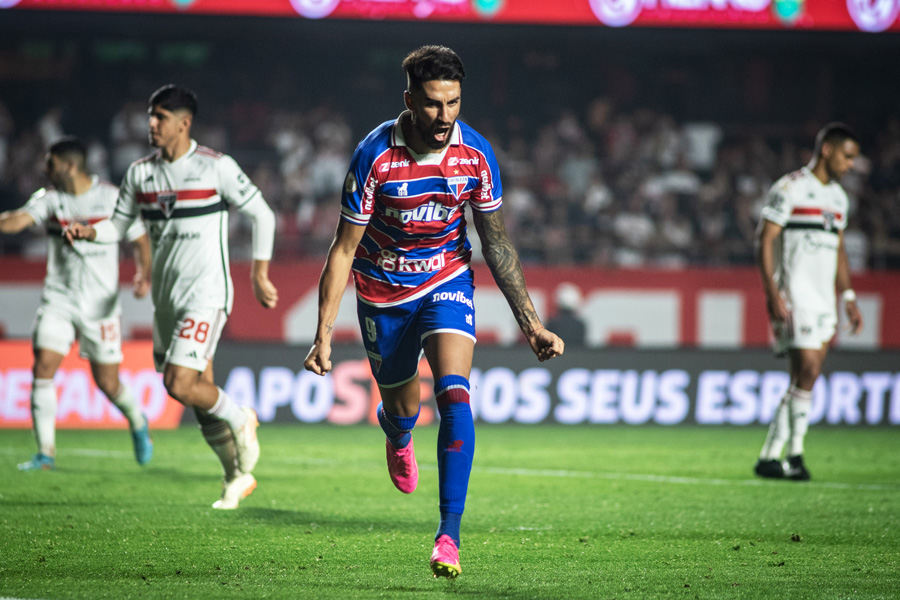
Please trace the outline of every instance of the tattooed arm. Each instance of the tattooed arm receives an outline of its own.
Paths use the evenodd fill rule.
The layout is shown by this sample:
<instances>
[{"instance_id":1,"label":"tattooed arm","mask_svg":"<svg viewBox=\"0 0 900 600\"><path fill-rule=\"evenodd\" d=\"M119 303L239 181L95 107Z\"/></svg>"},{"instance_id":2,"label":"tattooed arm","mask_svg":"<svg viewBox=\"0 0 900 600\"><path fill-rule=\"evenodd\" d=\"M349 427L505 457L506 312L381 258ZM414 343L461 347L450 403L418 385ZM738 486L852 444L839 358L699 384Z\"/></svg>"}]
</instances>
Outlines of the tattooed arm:
<instances>
[{"instance_id":1,"label":"tattooed arm","mask_svg":"<svg viewBox=\"0 0 900 600\"><path fill-rule=\"evenodd\" d=\"M472 211L474 225L481 241L482 252L496 284L504 295L520 328L527 338L532 349L541 361L563 354L564 348L563 340L551 332L543 328L527 290L524 276L518 255L510 240L505 228L501 209L492 212L484 213Z\"/></svg>"}]
</instances>

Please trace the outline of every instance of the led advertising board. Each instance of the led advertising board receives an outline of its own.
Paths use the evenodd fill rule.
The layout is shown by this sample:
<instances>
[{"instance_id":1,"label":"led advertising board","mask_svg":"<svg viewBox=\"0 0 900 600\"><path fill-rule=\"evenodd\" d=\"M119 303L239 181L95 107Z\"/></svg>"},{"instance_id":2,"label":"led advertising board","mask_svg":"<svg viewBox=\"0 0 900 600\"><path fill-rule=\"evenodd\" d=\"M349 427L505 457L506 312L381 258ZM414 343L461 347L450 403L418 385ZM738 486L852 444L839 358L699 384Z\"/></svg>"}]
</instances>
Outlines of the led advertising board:
<instances>
[{"instance_id":1,"label":"led advertising board","mask_svg":"<svg viewBox=\"0 0 900 600\"><path fill-rule=\"evenodd\" d=\"M569 0L562 2L548 2L544 0L0 0L0 8L13 8L17 10L94 11L224 15L244 15L316 19L382 20L517 24L602 26L615 27L671 27L790 30L863 31L872 32L899 31L900 0Z\"/></svg>"}]
</instances>

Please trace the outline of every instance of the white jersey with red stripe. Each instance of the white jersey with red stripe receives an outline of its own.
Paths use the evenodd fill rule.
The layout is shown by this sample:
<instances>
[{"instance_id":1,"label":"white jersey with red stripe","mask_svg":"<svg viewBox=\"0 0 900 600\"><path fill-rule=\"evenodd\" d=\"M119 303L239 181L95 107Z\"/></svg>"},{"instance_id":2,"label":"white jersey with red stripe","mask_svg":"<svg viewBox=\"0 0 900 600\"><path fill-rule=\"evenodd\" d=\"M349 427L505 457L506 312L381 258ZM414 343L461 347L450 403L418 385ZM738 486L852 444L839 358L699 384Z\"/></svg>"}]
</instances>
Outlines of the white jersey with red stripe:
<instances>
[{"instance_id":1,"label":"white jersey with red stripe","mask_svg":"<svg viewBox=\"0 0 900 600\"><path fill-rule=\"evenodd\" d=\"M839 236L846 226L849 203L847 195L838 182L834 181L824 184L806 166L779 179L770 189L761 217L783 227L780 238L775 245L775 279L790 305L805 310L826 313L836 313L835 281L838 261Z\"/></svg>"},{"instance_id":2,"label":"white jersey with red stripe","mask_svg":"<svg viewBox=\"0 0 900 600\"><path fill-rule=\"evenodd\" d=\"M229 264L228 235L228 210L230 205L240 208L256 197L260 192L231 157L199 145L192 140L188 152L176 160L168 163L159 151L132 164L125 175L112 221L121 230L121 222L142 217L146 225L152 245L152 292L156 311L200 307L219 308L230 314L233 303L233 288Z\"/></svg>"},{"instance_id":3,"label":"white jersey with red stripe","mask_svg":"<svg viewBox=\"0 0 900 600\"><path fill-rule=\"evenodd\" d=\"M367 227L357 249L352 267L358 296L364 301L375 306L391 306L421 297L438 285L470 269L471 246L468 240L464 207L467 202L475 211L490 212L500 209L502 192L498 165L490 144L472 128L457 120L449 144L439 153L418 155L407 146L398 120L385 122L369 134L354 151L342 198L342 218L350 223Z\"/></svg>"},{"instance_id":4,"label":"white jersey with red stripe","mask_svg":"<svg viewBox=\"0 0 900 600\"><path fill-rule=\"evenodd\" d=\"M116 315L119 311L119 243L95 244L84 241L76 241L71 246L66 244L61 234L65 227L73 223L93 224L110 216L116 204L118 192L117 187L93 175L91 187L81 195L73 195L54 188L43 188L34 193L23 208L34 220L36 225L45 227L48 233L47 273L44 282L42 302L68 307L88 319L97 319ZM126 233L127 239L132 241L145 234L144 224L137 220Z\"/></svg>"}]
</instances>

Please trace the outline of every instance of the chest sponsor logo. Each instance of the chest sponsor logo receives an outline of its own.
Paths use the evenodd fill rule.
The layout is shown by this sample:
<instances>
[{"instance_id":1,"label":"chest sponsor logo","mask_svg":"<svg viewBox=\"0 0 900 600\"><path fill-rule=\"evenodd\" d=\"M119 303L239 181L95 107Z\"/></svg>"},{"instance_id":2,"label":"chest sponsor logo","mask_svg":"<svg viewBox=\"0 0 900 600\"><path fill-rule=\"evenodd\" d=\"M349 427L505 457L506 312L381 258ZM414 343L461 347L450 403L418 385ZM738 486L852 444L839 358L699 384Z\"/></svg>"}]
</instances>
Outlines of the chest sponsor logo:
<instances>
[{"instance_id":1,"label":"chest sponsor logo","mask_svg":"<svg viewBox=\"0 0 900 600\"><path fill-rule=\"evenodd\" d=\"M808 254L816 254L820 252L837 252L838 248L838 238L834 235L830 233L818 232L808 232L803 235L800 247L802 251Z\"/></svg>"},{"instance_id":2,"label":"chest sponsor logo","mask_svg":"<svg viewBox=\"0 0 900 600\"><path fill-rule=\"evenodd\" d=\"M448 157L448 166L467 165L477 165L480 163L478 157L472 158Z\"/></svg>"},{"instance_id":3,"label":"chest sponsor logo","mask_svg":"<svg viewBox=\"0 0 900 600\"><path fill-rule=\"evenodd\" d=\"M447 179L448 186L451 192L458 201L461 194L464 192L469 180L468 177L462 176L454 176Z\"/></svg>"},{"instance_id":4,"label":"chest sponsor logo","mask_svg":"<svg viewBox=\"0 0 900 600\"><path fill-rule=\"evenodd\" d=\"M409 259L393 251L386 249L382 249L376 263L384 272L413 273L432 272L441 270L446 264L445 256L443 253L426 258L420 259Z\"/></svg>"},{"instance_id":5,"label":"chest sponsor logo","mask_svg":"<svg viewBox=\"0 0 900 600\"><path fill-rule=\"evenodd\" d=\"M177 198L177 192L161 192L157 194L157 203L166 218L170 218L174 210L174 209Z\"/></svg>"},{"instance_id":6,"label":"chest sponsor logo","mask_svg":"<svg viewBox=\"0 0 900 600\"><path fill-rule=\"evenodd\" d=\"M410 160L400 160L402 161L385 162L381 164L380 169L381 172L387 172L391 169L401 168L410 166Z\"/></svg>"},{"instance_id":7,"label":"chest sponsor logo","mask_svg":"<svg viewBox=\"0 0 900 600\"><path fill-rule=\"evenodd\" d=\"M390 207L386 207L385 212L385 216L400 220L404 225L413 221L420 222L424 222L443 221L448 222L452 219L456 212L458 207L448 207L432 200L426 205L419 206L412 209L401 210Z\"/></svg>"}]
</instances>

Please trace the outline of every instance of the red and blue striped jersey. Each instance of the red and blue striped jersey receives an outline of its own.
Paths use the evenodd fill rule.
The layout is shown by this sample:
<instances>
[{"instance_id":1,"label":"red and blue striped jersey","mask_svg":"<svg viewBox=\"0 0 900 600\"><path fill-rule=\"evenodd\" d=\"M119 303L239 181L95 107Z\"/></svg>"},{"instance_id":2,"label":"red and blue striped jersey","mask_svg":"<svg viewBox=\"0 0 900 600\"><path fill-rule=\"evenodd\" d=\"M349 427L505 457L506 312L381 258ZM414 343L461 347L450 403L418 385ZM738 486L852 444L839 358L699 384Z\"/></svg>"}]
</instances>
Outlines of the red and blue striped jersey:
<instances>
[{"instance_id":1,"label":"red and blue striped jersey","mask_svg":"<svg viewBox=\"0 0 900 600\"><path fill-rule=\"evenodd\" d=\"M498 165L490 144L471 127L459 121L455 124L449 144L439 153L418 155L406 145L399 119L385 122L369 134L355 150L342 194L342 219L366 228L356 252L352 268L358 296L365 302L378 306L391 306L423 296L436 286L470 269L471 253L464 208L467 202L474 211L491 212L499 209L502 202L502 189Z\"/></svg>"}]
</instances>

